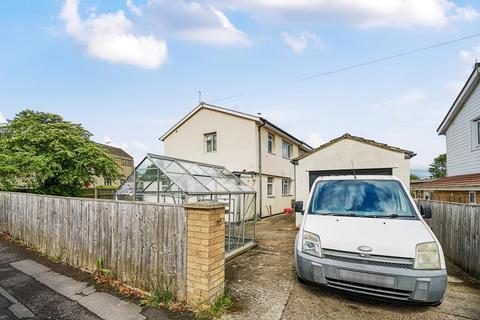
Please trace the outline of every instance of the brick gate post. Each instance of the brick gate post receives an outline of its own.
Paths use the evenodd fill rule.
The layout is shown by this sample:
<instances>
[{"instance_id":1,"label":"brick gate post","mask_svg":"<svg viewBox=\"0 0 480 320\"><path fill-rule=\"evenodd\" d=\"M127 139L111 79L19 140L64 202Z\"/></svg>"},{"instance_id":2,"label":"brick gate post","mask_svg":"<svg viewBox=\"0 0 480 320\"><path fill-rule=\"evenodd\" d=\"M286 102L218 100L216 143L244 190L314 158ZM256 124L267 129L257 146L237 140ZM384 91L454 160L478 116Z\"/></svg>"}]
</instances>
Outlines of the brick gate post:
<instances>
[{"instance_id":1,"label":"brick gate post","mask_svg":"<svg viewBox=\"0 0 480 320\"><path fill-rule=\"evenodd\" d=\"M219 296L224 295L225 269L225 205L220 203L204 202L185 205L187 212L187 303L203 308L207 307Z\"/></svg>"}]
</instances>

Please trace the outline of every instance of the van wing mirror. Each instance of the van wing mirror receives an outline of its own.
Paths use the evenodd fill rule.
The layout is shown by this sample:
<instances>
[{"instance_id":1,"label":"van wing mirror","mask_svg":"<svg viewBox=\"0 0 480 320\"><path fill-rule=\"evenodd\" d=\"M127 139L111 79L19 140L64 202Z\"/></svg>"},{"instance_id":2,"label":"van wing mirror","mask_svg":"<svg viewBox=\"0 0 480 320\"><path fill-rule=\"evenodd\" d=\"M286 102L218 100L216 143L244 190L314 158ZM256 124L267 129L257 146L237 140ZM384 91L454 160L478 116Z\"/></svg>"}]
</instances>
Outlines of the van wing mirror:
<instances>
[{"instance_id":1,"label":"van wing mirror","mask_svg":"<svg viewBox=\"0 0 480 320\"><path fill-rule=\"evenodd\" d=\"M423 218L426 219L431 219L432 217L432 210L430 205L420 205L420 212Z\"/></svg>"},{"instance_id":2,"label":"van wing mirror","mask_svg":"<svg viewBox=\"0 0 480 320\"><path fill-rule=\"evenodd\" d=\"M295 204L295 212L300 212L302 214L304 213L303 206L303 201L296 201Z\"/></svg>"}]
</instances>

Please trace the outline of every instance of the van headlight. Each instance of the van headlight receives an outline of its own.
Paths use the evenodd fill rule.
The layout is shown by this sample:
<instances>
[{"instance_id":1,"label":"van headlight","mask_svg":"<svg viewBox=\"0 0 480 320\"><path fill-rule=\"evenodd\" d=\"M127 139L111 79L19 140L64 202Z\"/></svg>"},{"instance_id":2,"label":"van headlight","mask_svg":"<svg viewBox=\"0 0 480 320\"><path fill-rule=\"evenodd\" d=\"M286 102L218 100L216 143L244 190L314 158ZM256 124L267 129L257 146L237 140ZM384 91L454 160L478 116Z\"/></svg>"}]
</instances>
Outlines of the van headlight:
<instances>
[{"instance_id":1,"label":"van headlight","mask_svg":"<svg viewBox=\"0 0 480 320\"><path fill-rule=\"evenodd\" d=\"M302 252L311 255L319 257L321 257L321 252L320 239L318 235L305 231L303 232L302 247Z\"/></svg>"},{"instance_id":2,"label":"van headlight","mask_svg":"<svg viewBox=\"0 0 480 320\"><path fill-rule=\"evenodd\" d=\"M429 242L417 244L416 248L416 252L414 268L417 269L440 269L440 257L438 247L435 242Z\"/></svg>"}]
</instances>

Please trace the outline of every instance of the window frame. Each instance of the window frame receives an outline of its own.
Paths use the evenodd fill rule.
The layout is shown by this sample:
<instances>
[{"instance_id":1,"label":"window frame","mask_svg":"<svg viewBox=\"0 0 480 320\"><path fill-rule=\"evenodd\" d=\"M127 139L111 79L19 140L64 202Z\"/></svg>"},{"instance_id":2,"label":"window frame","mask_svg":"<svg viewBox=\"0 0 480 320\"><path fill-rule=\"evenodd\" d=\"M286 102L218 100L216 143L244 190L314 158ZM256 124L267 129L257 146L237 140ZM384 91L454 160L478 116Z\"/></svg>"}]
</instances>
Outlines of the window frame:
<instances>
[{"instance_id":1,"label":"window frame","mask_svg":"<svg viewBox=\"0 0 480 320\"><path fill-rule=\"evenodd\" d=\"M269 132L267 132L267 152L271 154L276 154L274 153L275 147L275 135L273 133Z\"/></svg>"},{"instance_id":2,"label":"window frame","mask_svg":"<svg viewBox=\"0 0 480 320\"><path fill-rule=\"evenodd\" d=\"M213 153L217 152L218 148L218 143L217 132L210 132L204 134L204 143L205 153ZM212 146L210 152L209 149L209 142L211 142ZM211 141L210 139L209 141L209 137L212 137Z\"/></svg>"},{"instance_id":3,"label":"window frame","mask_svg":"<svg viewBox=\"0 0 480 320\"><path fill-rule=\"evenodd\" d=\"M291 185L292 179L288 178L282 178L282 196L291 196ZM288 192L286 194L284 191L285 183L287 183Z\"/></svg>"},{"instance_id":4,"label":"window frame","mask_svg":"<svg viewBox=\"0 0 480 320\"><path fill-rule=\"evenodd\" d=\"M469 191L468 199L468 203L471 204L477 204L477 200L476 191ZM473 194L474 199L473 200L474 200L472 203L472 198L471 197Z\"/></svg>"},{"instance_id":5,"label":"window frame","mask_svg":"<svg viewBox=\"0 0 480 320\"><path fill-rule=\"evenodd\" d=\"M286 159L292 159L293 147L294 146L290 143L284 140L282 140L282 157ZM287 157L284 153L284 146L288 146L287 151L288 149L288 153Z\"/></svg>"},{"instance_id":6,"label":"window frame","mask_svg":"<svg viewBox=\"0 0 480 320\"><path fill-rule=\"evenodd\" d=\"M274 187L274 183L275 181L274 177L267 177L267 197L275 197ZM269 186L272 189L270 190L269 191Z\"/></svg>"}]
</instances>

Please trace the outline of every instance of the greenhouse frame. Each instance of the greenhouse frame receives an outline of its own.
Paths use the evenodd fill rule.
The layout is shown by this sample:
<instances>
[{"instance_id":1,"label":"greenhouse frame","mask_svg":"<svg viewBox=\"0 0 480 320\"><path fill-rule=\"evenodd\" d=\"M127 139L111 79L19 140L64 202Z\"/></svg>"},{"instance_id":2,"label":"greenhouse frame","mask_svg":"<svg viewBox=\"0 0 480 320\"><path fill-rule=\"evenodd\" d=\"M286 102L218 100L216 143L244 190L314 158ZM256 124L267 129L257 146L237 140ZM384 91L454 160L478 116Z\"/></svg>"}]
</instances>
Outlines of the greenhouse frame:
<instances>
[{"instance_id":1,"label":"greenhouse frame","mask_svg":"<svg viewBox=\"0 0 480 320\"><path fill-rule=\"evenodd\" d=\"M220 202L225 204L225 251L227 256L252 246L255 244L256 198L256 191L224 167L152 154L147 155L118 189L116 193L116 199L123 200L150 202L172 204L188 204L205 201Z\"/></svg>"}]
</instances>

